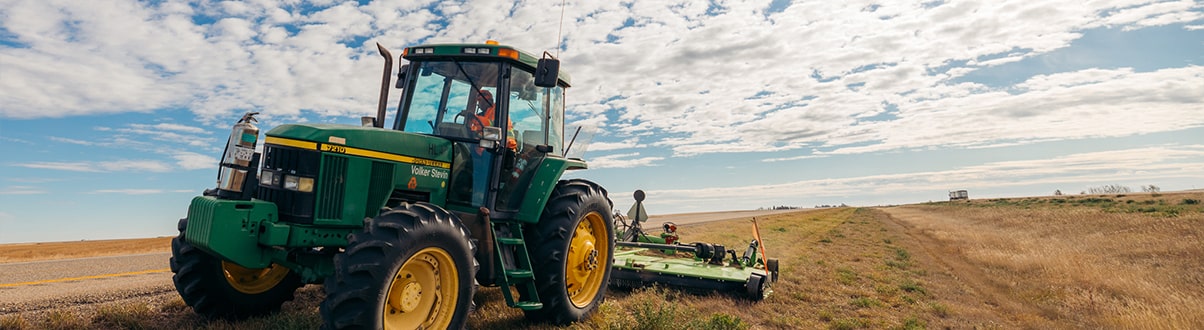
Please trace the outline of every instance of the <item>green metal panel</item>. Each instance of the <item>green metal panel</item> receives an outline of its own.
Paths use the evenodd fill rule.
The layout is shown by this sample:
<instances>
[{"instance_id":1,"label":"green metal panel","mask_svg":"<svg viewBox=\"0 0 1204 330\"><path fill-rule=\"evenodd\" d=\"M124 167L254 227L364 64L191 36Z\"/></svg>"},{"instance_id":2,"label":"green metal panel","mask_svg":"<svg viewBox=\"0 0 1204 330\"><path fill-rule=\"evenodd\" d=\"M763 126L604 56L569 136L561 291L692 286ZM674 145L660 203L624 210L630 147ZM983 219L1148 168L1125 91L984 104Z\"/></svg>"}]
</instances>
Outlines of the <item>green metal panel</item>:
<instances>
[{"instance_id":1,"label":"green metal panel","mask_svg":"<svg viewBox=\"0 0 1204 330\"><path fill-rule=\"evenodd\" d=\"M376 161L371 161L371 173L369 173L369 185L365 202L366 217L373 217L377 215L377 210L383 207L395 185L394 164L390 162Z\"/></svg>"},{"instance_id":2,"label":"green metal panel","mask_svg":"<svg viewBox=\"0 0 1204 330\"><path fill-rule=\"evenodd\" d=\"M342 211L337 219L315 219L315 224L326 224L325 220L333 221L329 224L351 225L362 226L363 218L368 214L365 208L370 186L371 159L329 153L324 155L322 172L324 176L328 174L338 177L343 182L343 193ZM346 165L341 168L332 168L326 166L328 162L342 162ZM319 194L319 200L327 197Z\"/></svg>"},{"instance_id":3,"label":"green metal panel","mask_svg":"<svg viewBox=\"0 0 1204 330\"><path fill-rule=\"evenodd\" d=\"M429 166L413 164L401 164L395 167L395 189L399 189L429 193L429 202L436 205L445 205L446 201L447 191L449 189L450 169L433 166ZM415 188L409 188L412 182Z\"/></svg>"},{"instance_id":4,"label":"green metal panel","mask_svg":"<svg viewBox=\"0 0 1204 330\"><path fill-rule=\"evenodd\" d=\"M528 187L516 219L525 223L537 223L552 191L565 171L571 169L582 169L587 166L583 161L556 157L545 157L541 162Z\"/></svg>"},{"instance_id":5,"label":"green metal panel","mask_svg":"<svg viewBox=\"0 0 1204 330\"><path fill-rule=\"evenodd\" d=\"M188 214L188 225L185 231L185 237L188 242L201 249L247 268L262 268L270 265L270 253L258 245L258 236L261 223L272 223L276 221L277 209L275 204L256 200L247 201L235 200L221 200L208 196L197 196L191 202Z\"/></svg>"}]
</instances>

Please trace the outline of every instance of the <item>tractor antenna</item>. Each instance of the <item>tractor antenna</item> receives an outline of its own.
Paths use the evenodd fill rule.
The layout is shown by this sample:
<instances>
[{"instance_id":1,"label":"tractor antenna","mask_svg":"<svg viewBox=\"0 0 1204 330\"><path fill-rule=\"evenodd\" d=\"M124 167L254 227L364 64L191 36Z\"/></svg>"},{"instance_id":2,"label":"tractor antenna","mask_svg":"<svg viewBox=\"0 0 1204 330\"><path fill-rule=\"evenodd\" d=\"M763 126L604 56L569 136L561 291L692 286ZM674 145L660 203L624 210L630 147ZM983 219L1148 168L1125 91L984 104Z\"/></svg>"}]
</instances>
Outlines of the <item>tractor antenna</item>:
<instances>
[{"instance_id":1,"label":"tractor antenna","mask_svg":"<svg viewBox=\"0 0 1204 330\"><path fill-rule=\"evenodd\" d=\"M582 126L578 126L563 153L564 156L567 156L569 151L572 147L576 139L582 128Z\"/></svg>"},{"instance_id":2,"label":"tractor antenna","mask_svg":"<svg viewBox=\"0 0 1204 330\"><path fill-rule=\"evenodd\" d=\"M565 8L565 0L562 0L560 20L559 25L557 43L557 49L556 58L559 58L560 51L563 46L562 34Z\"/></svg>"}]
</instances>

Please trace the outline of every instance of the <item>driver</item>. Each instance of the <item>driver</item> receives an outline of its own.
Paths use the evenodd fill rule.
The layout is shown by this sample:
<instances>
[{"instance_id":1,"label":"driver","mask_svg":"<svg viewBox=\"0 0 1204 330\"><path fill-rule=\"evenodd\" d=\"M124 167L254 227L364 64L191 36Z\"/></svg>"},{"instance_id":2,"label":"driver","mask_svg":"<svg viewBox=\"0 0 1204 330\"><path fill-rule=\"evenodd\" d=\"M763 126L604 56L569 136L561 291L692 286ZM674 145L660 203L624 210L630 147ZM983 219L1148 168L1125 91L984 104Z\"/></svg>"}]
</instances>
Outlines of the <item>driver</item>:
<instances>
[{"instance_id":1,"label":"driver","mask_svg":"<svg viewBox=\"0 0 1204 330\"><path fill-rule=\"evenodd\" d=\"M471 198L472 205L484 206L489 167L492 162L493 154L484 152L484 148L478 146L471 157L473 164L473 186ZM479 89L476 94L476 110L471 114L477 120L465 120L469 128L478 134L483 132L483 126L491 126L496 114L496 109L491 91ZM507 147L509 151L513 151L518 147L513 134L509 134L507 141ZM509 130L513 131L513 123L507 118Z\"/></svg>"},{"instance_id":2,"label":"driver","mask_svg":"<svg viewBox=\"0 0 1204 330\"><path fill-rule=\"evenodd\" d=\"M476 104L477 110L475 115L478 120L474 123L470 123L470 129L479 133L483 128L479 125L492 126L492 121L496 113L496 109L491 91L480 89L477 94L477 100ZM512 150L516 149L517 144L513 134L509 134L507 141L507 147ZM513 131L513 122L507 118L508 126L507 130Z\"/></svg>"}]
</instances>

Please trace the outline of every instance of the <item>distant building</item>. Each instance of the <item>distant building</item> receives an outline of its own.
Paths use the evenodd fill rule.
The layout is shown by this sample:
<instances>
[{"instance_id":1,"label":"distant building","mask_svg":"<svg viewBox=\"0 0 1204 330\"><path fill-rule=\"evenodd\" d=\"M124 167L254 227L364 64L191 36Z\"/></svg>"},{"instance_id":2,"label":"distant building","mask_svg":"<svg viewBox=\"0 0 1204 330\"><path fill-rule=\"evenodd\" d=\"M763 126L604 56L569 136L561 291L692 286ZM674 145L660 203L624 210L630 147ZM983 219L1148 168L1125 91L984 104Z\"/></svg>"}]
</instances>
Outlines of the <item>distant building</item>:
<instances>
[{"instance_id":1,"label":"distant building","mask_svg":"<svg viewBox=\"0 0 1204 330\"><path fill-rule=\"evenodd\" d=\"M967 190L952 190L954 191L949 191L949 199L950 201L959 200L968 200L968 194Z\"/></svg>"}]
</instances>

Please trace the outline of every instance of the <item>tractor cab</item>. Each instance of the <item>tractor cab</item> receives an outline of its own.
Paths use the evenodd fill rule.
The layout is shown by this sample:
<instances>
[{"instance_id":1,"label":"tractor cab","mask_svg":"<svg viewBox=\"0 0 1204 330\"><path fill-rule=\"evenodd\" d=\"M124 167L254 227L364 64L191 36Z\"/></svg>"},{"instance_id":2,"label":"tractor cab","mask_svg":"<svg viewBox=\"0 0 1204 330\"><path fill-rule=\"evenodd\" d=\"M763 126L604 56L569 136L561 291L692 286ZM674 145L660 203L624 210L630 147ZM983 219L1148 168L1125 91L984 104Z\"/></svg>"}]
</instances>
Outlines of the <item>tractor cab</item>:
<instances>
[{"instance_id":1,"label":"tractor cab","mask_svg":"<svg viewBox=\"0 0 1204 330\"><path fill-rule=\"evenodd\" d=\"M495 217L513 216L520 208L527 190L517 188L528 186L541 161L548 156L561 157L564 143L564 90L568 85L567 75L552 71L553 80L541 87L536 84L539 62L532 56L492 41L484 45L473 44L429 45L405 48L402 57L410 62L399 69L396 87L404 89L393 125L395 130L443 137L453 142L453 154L447 198L448 208L473 212L483 206L493 211Z\"/></svg>"}]
</instances>

